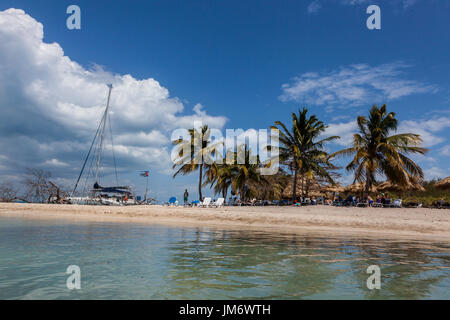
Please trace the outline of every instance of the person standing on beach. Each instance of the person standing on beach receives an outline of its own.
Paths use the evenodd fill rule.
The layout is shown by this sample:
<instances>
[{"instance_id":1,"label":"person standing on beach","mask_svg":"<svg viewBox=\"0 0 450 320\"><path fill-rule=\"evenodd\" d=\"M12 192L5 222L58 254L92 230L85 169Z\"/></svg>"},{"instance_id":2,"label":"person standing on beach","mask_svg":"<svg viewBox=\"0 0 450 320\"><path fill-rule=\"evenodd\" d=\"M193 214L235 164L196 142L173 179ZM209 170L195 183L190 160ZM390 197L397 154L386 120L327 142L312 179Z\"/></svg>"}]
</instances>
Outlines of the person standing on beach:
<instances>
[{"instance_id":1,"label":"person standing on beach","mask_svg":"<svg viewBox=\"0 0 450 320\"><path fill-rule=\"evenodd\" d=\"M188 198L189 194L187 190L188 189L185 189L184 196L184 205L186 205L188 201Z\"/></svg>"}]
</instances>

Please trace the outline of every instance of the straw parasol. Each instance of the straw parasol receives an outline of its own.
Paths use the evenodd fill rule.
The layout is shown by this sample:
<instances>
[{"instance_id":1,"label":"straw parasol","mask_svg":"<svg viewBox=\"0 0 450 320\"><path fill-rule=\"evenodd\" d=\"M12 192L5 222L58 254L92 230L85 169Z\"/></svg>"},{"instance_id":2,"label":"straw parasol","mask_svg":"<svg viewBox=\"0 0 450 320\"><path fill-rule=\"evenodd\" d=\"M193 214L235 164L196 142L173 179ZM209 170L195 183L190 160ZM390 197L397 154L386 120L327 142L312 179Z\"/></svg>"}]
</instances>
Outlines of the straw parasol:
<instances>
[{"instance_id":1,"label":"straw parasol","mask_svg":"<svg viewBox=\"0 0 450 320\"><path fill-rule=\"evenodd\" d=\"M450 177L448 177L446 178L441 180L437 182L436 182L434 186L437 188L444 189L450 189Z\"/></svg>"},{"instance_id":2,"label":"straw parasol","mask_svg":"<svg viewBox=\"0 0 450 320\"><path fill-rule=\"evenodd\" d=\"M344 192L347 193L360 193L365 191L365 183L364 183L358 182L360 183L355 183L348 186L344 189ZM374 186L372 186L369 191L370 192L376 192L377 190L378 189Z\"/></svg>"},{"instance_id":3,"label":"straw parasol","mask_svg":"<svg viewBox=\"0 0 450 320\"><path fill-rule=\"evenodd\" d=\"M344 188L343 186L339 184L334 184L336 185L329 184L331 185L323 186L321 189L322 192L333 193L342 193L344 192Z\"/></svg>"},{"instance_id":4,"label":"straw parasol","mask_svg":"<svg viewBox=\"0 0 450 320\"><path fill-rule=\"evenodd\" d=\"M322 197L326 196L323 192L317 191L309 191L308 194L309 197Z\"/></svg>"},{"instance_id":5,"label":"straw parasol","mask_svg":"<svg viewBox=\"0 0 450 320\"><path fill-rule=\"evenodd\" d=\"M381 192L402 192L408 190L422 191L421 192L425 191L424 187L422 186L418 183L408 183L408 185L404 186L393 183L390 181L385 181L377 186L377 190Z\"/></svg>"},{"instance_id":6,"label":"straw parasol","mask_svg":"<svg viewBox=\"0 0 450 320\"><path fill-rule=\"evenodd\" d=\"M323 196L322 189L321 191L322 186L315 180L309 180L308 185L309 183L308 194L310 196ZM293 180L291 179L286 187L283 191L282 196L284 198L290 198L292 197L293 189ZM296 193L296 197L301 197L302 195L302 181L301 177L298 177L297 180ZM307 186L307 184L305 180L304 182L304 189L306 192Z\"/></svg>"}]
</instances>

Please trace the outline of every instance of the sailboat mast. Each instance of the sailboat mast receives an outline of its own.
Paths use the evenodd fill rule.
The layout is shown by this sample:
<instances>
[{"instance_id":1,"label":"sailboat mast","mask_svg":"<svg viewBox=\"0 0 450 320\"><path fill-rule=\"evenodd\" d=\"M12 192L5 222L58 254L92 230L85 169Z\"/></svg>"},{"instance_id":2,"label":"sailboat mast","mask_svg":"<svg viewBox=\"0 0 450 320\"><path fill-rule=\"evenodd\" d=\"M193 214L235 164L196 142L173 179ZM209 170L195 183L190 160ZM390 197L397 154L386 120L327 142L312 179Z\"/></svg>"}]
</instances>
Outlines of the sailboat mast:
<instances>
[{"instance_id":1,"label":"sailboat mast","mask_svg":"<svg viewBox=\"0 0 450 320\"><path fill-rule=\"evenodd\" d=\"M106 126L107 119L109 106L111 93L113 87L112 84L108 85L109 89L107 103L104 114L101 121L102 121L102 125L100 138L100 142L98 152L97 162L96 165L95 182L98 183L98 176L100 167L102 151L104 139L104 135Z\"/></svg>"}]
</instances>

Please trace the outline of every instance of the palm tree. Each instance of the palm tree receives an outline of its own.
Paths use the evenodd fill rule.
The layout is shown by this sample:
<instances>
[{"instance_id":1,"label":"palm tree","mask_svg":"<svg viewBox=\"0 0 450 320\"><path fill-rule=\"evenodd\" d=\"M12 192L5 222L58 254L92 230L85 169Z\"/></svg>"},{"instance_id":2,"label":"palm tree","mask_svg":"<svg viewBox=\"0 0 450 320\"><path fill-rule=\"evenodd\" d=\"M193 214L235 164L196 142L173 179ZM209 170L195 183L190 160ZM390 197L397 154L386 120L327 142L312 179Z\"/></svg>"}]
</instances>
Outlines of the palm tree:
<instances>
[{"instance_id":1,"label":"palm tree","mask_svg":"<svg viewBox=\"0 0 450 320\"><path fill-rule=\"evenodd\" d=\"M261 175L260 172L262 165L258 156L251 155L251 150L244 144L237 147L237 151L235 154L235 159L234 163L231 167L231 185L234 191L239 191L241 201L245 203L246 197L249 193L254 195L254 190L250 190L252 185L257 185L266 183L267 181L264 176ZM240 162L239 159L245 160Z\"/></svg>"},{"instance_id":2,"label":"palm tree","mask_svg":"<svg viewBox=\"0 0 450 320\"><path fill-rule=\"evenodd\" d=\"M227 150L227 161L217 161L207 167L204 174L205 181L202 186L210 185L216 194L221 194L225 200L229 189L231 187L233 191L239 192L241 201L245 201L247 195L252 194L257 194L256 189L264 186L267 182L266 178L261 175L259 170L262 166L258 156L253 156L247 146L245 144L238 146L236 151Z\"/></svg>"},{"instance_id":3,"label":"palm tree","mask_svg":"<svg viewBox=\"0 0 450 320\"><path fill-rule=\"evenodd\" d=\"M424 155L428 150L421 147L422 140L418 134L408 133L389 135L392 131L397 131L398 122L394 112L387 113L386 104L380 108L374 105L370 110L368 119L362 115L357 118L357 122L359 129L359 133L354 134L352 147L336 152L331 156L348 156L354 155L352 161L347 165L346 170L354 172L354 182L365 182L365 196L368 196L370 188L376 183L376 174L384 174L389 180L397 184L406 186L410 183L415 184L418 178L423 180L423 172L419 165L406 156L409 154L420 154Z\"/></svg>"},{"instance_id":4,"label":"palm tree","mask_svg":"<svg viewBox=\"0 0 450 320\"><path fill-rule=\"evenodd\" d=\"M282 200L282 194L291 178L291 176L286 173L280 168L280 169L277 173L273 175L269 175L265 176L266 183L252 184L251 187L255 192L258 199L269 200Z\"/></svg>"},{"instance_id":5,"label":"palm tree","mask_svg":"<svg viewBox=\"0 0 450 320\"><path fill-rule=\"evenodd\" d=\"M173 176L174 179L180 173L184 175L188 174L197 170L199 170L199 179L198 186L199 200L203 202L202 191L202 185L203 169L213 163L213 158L215 155L215 151L217 147L222 142L211 144L210 138L210 130L206 124L198 130L194 128L188 130L190 136L189 140L178 139L171 142L173 144L178 146L178 157L173 166L174 170L177 166L178 169Z\"/></svg>"},{"instance_id":6,"label":"palm tree","mask_svg":"<svg viewBox=\"0 0 450 320\"><path fill-rule=\"evenodd\" d=\"M221 194L226 201L228 190L232 184L231 180L233 176L233 166L225 163L219 163L215 162L208 167L205 172L205 181L203 185L205 186L209 184L213 189L216 194Z\"/></svg>"},{"instance_id":7,"label":"palm tree","mask_svg":"<svg viewBox=\"0 0 450 320\"><path fill-rule=\"evenodd\" d=\"M335 168L329 161L329 155L323 148L325 143L341 137L333 136L318 140L320 135L326 130L327 126L314 115L307 117L308 109L304 108L299 111L298 117L295 113L292 113L292 127L290 131L281 121L277 121L271 128L278 131L280 144L279 153L280 163L287 165L289 169L293 172L293 191L292 200L296 201L297 181L298 174L312 178L316 176L325 178L333 184L333 180L328 171L331 168Z\"/></svg>"}]
</instances>

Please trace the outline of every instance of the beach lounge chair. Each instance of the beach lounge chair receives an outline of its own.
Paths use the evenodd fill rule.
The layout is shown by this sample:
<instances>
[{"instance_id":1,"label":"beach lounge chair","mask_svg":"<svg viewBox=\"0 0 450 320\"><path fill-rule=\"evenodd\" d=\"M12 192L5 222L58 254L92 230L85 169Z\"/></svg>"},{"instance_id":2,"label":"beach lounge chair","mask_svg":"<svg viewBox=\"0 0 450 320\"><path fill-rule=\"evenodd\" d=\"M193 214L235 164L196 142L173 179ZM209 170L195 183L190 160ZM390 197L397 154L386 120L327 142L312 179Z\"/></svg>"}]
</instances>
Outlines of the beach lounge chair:
<instances>
[{"instance_id":1,"label":"beach lounge chair","mask_svg":"<svg viewBox=\"0 0 450 320\"><path fill-rule=\"evenodd\" d=\"M209 197L207 197L202 200L204 201L200 203L199 206L202 207L209 207L211 202L211 198Z\"/></svg>"},{"instance_id":2,"label":"beach lounge chair","mask_svg":"<svg viewBox=\"0 0 450 320\"><path fill-rule=\"evenodd\" d=\"M401 208L402 206L402 201L401 199L397 199L389 206L397 208Z\"/></svg>"},{"instance_id":3,"label":"beach lounge chair","mask_svg":"<svg viewBox=\"0 0 450 320\"><path fill-rule=\"evenodd\" d=\"M303 205L311 205L311 201L310 198L306 198L300 203Z\"/></svg>"},{"instance_id":4,"label":"beach lounge chair","mask_svg":"<svg viewBox=\"0 0 450 320\"><path fill-rule=\"evenodd\" d=\"M440 209L450 209L450 203L446 202L442 199L437 201L431 204L431 208Z\"/></svg>"},{"instance_id":5,"label":"beach lounge chair","mask_svg":"<svg viewBox=\"0 0 450 320\"><path fill-rule=\"evenodd\" d=\"M200 202L199 200L195 200L191 202L191 206L197 206L201 203Z\"/></svg>"},{"instance_id":6,"label":"beach lounge chair","mask_svg":"<svg viewBox=\"0 0 450 320\"><path fill-rule=\"evenodd\" d=\"M369 205L369 203L367 201L363 201L358 203L357 202L356 207L368 207Z\"/></svg>"},{"instance_id":7,"label":"beach lounge chair","mask_svg":"<svg viewBox=\"0 0 450 320\"><path fill-rule=\"evenodd\" d=\"M421 208L422 206L422 204L417 202L410 202L406 203L403 207L408 208Z\"/></svg>"},{"instance_id":8,"label":"beach lounge chair","mask_svg":"<svg viewBox=\"0 0 450 320\"><path fill-rule=\"evenodd\" d=\"M380 202L373 202L371 206L374 207L382 208L383 206L384 205Z\"/></svg>"},{"instance_id":9,"label":"beach lounge chair","mask_svg":"<svg viewBox=\"0 0 450 320\"><path fill-rule=\"evenodd\" d=\"M218 198L216 201L211 204L211 206L218 207L222 207L224 204L224 198Z\"/></svg>"},{"instance_id":10,"label":"beach lounge chair","mask_svg":"<svg viewBox=\"0 0 450 320\"><path fill-rule=\"evenodd\" d=\"M171 197L167 203L168 206L175 206L177 203L176 197Z\"/></svg>"}]
</instances>

